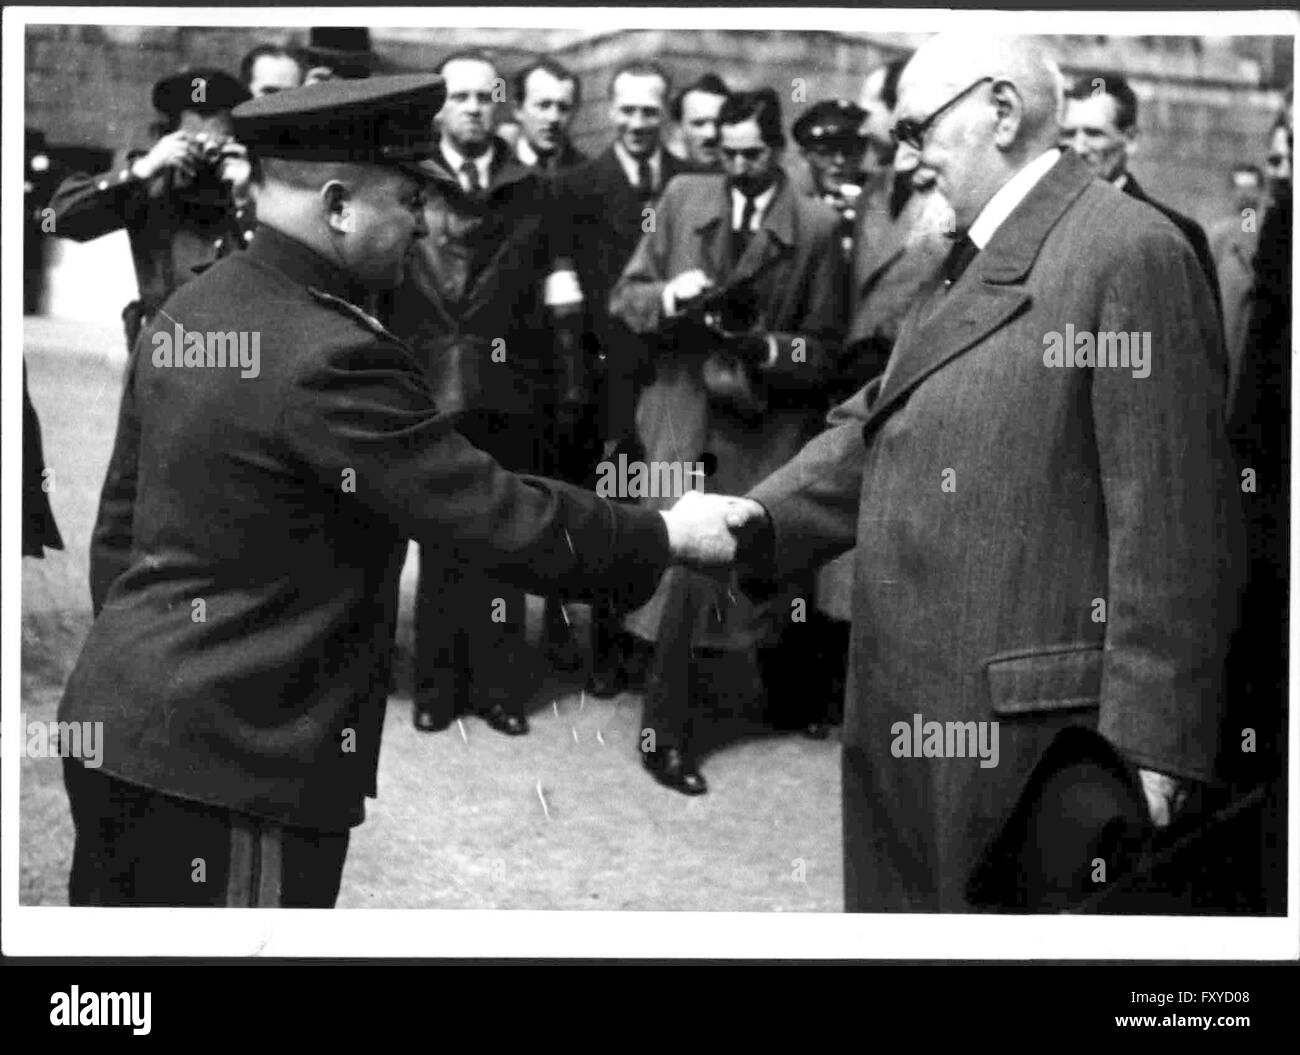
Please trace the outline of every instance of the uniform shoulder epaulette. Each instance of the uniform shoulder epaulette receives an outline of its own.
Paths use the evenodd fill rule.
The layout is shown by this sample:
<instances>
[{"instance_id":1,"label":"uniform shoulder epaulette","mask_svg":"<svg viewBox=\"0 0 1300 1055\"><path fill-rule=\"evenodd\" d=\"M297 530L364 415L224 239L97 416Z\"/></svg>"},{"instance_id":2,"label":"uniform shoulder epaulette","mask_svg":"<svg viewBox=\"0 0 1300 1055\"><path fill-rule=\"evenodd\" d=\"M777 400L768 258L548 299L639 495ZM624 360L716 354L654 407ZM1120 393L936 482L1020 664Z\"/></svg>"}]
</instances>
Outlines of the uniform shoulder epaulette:
<instances>
[{"instance_id":1,"label":"uniform shoulder epaulette","mask_svg":"<svg viewBox=\"0 0 1300 1055\"><path fill-rule=\"evenodd\" d=\"M344 299L328 293L314 286L309 286L308 290L318 302L328 305L348 315L368 330L395 342L405 347L405 343L388 329L376 318L360 307Z\"/></svg>"}]
</instances>

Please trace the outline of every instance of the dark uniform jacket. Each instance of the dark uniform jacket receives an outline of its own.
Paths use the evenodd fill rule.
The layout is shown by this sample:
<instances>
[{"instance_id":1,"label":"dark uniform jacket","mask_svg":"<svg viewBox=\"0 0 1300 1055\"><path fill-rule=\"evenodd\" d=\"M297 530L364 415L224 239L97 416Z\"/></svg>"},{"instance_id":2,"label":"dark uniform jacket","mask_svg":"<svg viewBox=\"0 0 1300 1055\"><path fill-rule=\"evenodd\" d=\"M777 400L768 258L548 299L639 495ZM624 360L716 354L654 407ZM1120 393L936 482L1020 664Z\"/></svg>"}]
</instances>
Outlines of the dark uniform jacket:
<instances>
[{"instance_id":1,"label":"dark uniform jacket","mask_svg":"<svg viewBox=\"0 0 1300 1055\"><path fill-rule=\"evenodd\" d=\"M751 494L771 513L778 568L794 572L856 544L857 563L843 760L846 901L850 911L971 911L965 889L972 867L1008 815L1036 762L1059 729L1072 723L1096 728L1135 765L1200 782L1213 775L1226 636L1232 627L1240 512L1214 368L1222 342L1205 280L1186 241L1166 219L1096 179L1074 153L1066 152L1010 214L951 290L903 326L887 372L832 414L832 426ZM1150 332L1149 377L1119 367L1047 366L1044 334ZM997 765L946 748L938 758L911 740L920 722L999 723Z\"/></svg>"},{"instance_id":2,"label":"dark uniform jacket","mask_svg":"<svg viewBox=\"0 0 1300 1055\"><path fill-rule=\"evenodd\" d=\"M507 414L535 414L553 404L556 384L553 335L543 302L544 283L553 265L556 215L550 181L518 162L504 142L497 141L486 192L476 199L466 193L438 150L423 166L433 184L425 214L431 234L421 241L408 265L405 281L393 297L388 314L390 328L414 347L428 367L438 406L445 411L484 410Z\"/></svg>"},{"instance_id":3,"label":"dark uniform jacket","mask_svg":"<svg viewBox=\"0 0 1300 1055\"><path fill-rule=\"evenodd\" d=\"M614 440L633 432L636 393L650 366L650 347L608 311L609 295L644 234L644 209L654 202L644 200L630 182L612 146L593 159L556 177L557 190L566 219L570 244L566 254L574 261L584 296L589 327L606 359L604 389L601 395L601 428L603 437ZM664 149L661 156L659 196L675 176L694 169Z\"/></svg>"},{"instance_id":4,"label":"dark uniform jacket","mask_svg":"<svg viewBox=\"0 0 1300 1055\"><path fill-rule=\"evenodd\" d=\"M318 830L344 830L362 820L364 796L373 794L398 599L398 579L409 537L526 589L545 592L559 584L583 595L610 585L639 600L650 594L667 559L666 533L660 515L614 505L575 488L509 474L459 436L434 403L421 368L407 347L352 304L363 296L331 262L273 229L263 226L249 251L225 259L173 295L142 335L125 396L92 544L92 599L97 616L58 709L62 721L104 721L104 773L166 793ZM155 366L161 339L179 325L189 332L242 330L260 336L260 370L254 378L228 366Z\"/></svg>"},{"instance_id":5,"label":"dark uniform jacket","mask_svg":"<svg viewBox=\"0 0 1300 1055\"><path fill-rule=\"evenodd\" d=\"M140 293L142 313L146 318L178 287L191 279L197 270L251 241L254 221L251 208L238 207L226 196L211 195L201 200L173 190L164 172L144 182L131 175L130 164L146 152L133 150L118 153L111 171L98 174L76 174L64 180L50 201L57 235L85 242L122 228L127 229Z\"/></svg>"}]
</instances>

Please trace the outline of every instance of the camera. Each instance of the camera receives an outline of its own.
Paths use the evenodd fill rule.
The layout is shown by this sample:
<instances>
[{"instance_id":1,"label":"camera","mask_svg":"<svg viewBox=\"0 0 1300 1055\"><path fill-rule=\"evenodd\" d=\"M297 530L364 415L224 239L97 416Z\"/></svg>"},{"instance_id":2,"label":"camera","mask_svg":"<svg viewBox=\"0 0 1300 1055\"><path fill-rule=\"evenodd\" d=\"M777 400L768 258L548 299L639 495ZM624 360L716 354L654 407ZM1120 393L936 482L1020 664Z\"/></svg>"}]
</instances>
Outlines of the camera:
<instances>
[{"instance_id":1,"label":"camera","mask_svg":"<svg viewBox=\"0 0 1300 1055\"><path fill-rule=\"evenodd\" d=\"M196 162L196 182L219 182L224 161L223 150L230 141L229 136L215 136L201 131L192 137L193 151Z\"/></svg>"},{"instance_id":2,"label":"camera","mask_svg":"<svg viewBox=\"0 0 1300 1055\"><path fill-rule=\"evenodd\" d=\"M719 338L728 339L751 333L760 326L760 313L757 295L752 286L743 285L710 290L698 297L681 305L685 319L702 326Z\"/></svg>"}]
</instances>

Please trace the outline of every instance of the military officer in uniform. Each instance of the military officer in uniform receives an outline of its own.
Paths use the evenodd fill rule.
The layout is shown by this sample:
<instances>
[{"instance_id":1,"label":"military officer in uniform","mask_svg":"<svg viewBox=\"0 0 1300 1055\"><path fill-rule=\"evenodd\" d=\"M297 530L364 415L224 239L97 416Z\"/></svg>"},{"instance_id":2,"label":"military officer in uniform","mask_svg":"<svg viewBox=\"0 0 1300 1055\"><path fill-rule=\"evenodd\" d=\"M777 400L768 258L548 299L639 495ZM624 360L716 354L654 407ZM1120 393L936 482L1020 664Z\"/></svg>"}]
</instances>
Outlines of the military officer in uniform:
<instances>
[{"instance_id":1,"label":"military officer in uniform","mask_svg":"<svg viewBox=\"0 0 1300 1055\"><path fill-rule=\"evenodd\" d=\"M840 239L846 260L852 255L853 233L857 225L857 201L862 191L862 161L868 143L863 128L868 116L865 110L846 99L827 99L814 104L793 124L792 133L812 176L811 196L820 198L835 208L840 216Z\"/></svg>"},{"instance_id":2,"label":"military officer in uniform","mask_svg":"<svg viewBox=\"0 0 1300 1055\"><path fill-rule=\"evenodd\" d=\"M351 829L361 821L375 782L402 563L408 540L541 593L561 587L588 597L606 589L632 600L647 598L671 556L714 564L735 555L726 530L694 531L719 499L697 495L665 514L616 505L563 483L511 475L461 437L437 406L413 352L358 306L368 293L395 286L418 239L427 235L420 179L404 167L428 157L428 116L442 105L442 78L413 74L324 84L252 100L234 112L235 131L253 150L260 230L249 250L222 260L167 299L143 334L133 358L92 543L92 600L97 615L59 707L60 721L104 723L99 767L66 757L65 778L76 836L70 882L73 905L333 906Z\"/></svg>"},{"instance_id":3,"label":"military officer in uniform","mask_svg":"<svg viewBox=\"0 0 1300 1055\"><path fill-rule=\"evenodd\" d=\"M249 92L235 77L213 68L196 68L157 81L152 92L153 107L164 116L163 133L150 150L121 150L107 173L78 173L66 179L51 198L56 234L83 243L124 227L128 231L140 297L122 312L129 352L138 334L166 298L202 268L251 240L254 218L244 179L248 171L243 147L230 136L230 109L249 98Z\"/></svg>"}]
</instances>

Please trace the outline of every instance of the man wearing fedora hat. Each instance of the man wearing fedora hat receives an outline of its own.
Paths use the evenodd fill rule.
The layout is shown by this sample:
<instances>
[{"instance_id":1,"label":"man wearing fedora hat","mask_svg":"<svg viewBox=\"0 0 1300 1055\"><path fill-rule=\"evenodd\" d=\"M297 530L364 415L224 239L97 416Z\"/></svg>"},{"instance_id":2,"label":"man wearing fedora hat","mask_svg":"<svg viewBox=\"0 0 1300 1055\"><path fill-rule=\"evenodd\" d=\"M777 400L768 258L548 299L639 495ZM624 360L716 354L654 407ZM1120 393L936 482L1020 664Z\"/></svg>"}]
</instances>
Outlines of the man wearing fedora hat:
<instances>
[{"instance_id":1,"label":"man wearing fedora hat","mask_svg":"<svg viewBox=\"0 0 1300 1055\"><path fill-rule=\"evenodd\" d=\"M378 58L372 49L369 30L364 27L312 27L309 31L309 39L305 52L308 67L303 83L309 85L332 79L366 79L378 70Z\"/></svg>"},{"instance_id":2,"label":"man wearing fedora hat","mask_svg":"<svg viewBox=\"0 0 1300 1055\"><path fill-rule=\"evenodd\" d=\"M83 243L124 227L128 232L140 297L122 311L129 351L138 333L168 296L206 266L250 241L253 235L253 211L246 184L248 170L242 146L231 136L230 111L250 94L236 78L218 69L201 66L160 79L152 90L152 105L162 116L160 137L149 150L130 149L119 152L107 172L75 174L65 179L51 199L56 234Z\"/></svg>"}]
</instances>

